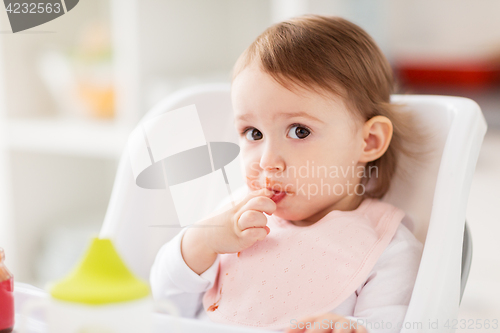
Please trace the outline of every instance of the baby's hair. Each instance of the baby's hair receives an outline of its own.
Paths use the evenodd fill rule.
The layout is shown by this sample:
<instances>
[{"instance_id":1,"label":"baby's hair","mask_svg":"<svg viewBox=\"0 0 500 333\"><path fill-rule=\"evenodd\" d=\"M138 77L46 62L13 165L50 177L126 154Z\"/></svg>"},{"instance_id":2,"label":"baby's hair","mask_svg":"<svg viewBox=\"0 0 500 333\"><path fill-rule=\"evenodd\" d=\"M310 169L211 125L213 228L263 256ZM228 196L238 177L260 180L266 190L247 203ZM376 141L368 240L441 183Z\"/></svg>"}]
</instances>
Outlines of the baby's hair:
<instances>
[{"instance_id":1,"label":"baby's hair","mask_svg":"<svg viewBox=\"0 0 500 333\"><path fill-rule=\"evenodd\" d=\"M390 96L395 90L391 66L375 42L361 27L339 17L308 14L290 19L273 25L265 30L243 53L238 59L233 69L232 80L255 59L262 70L284 87L292 91L298 91L293 87L299 87L316 92L327 97L332 93L343 98L348 109L353 111L353 116L366 121L375 116L382 115L390 119L393 125L393 135L387 151L379 158L365 164L365 176L360 180L365 186L372 179L364 195L375 198L382 198L390 188L391 181L396 172L398 157L401 153L418 162L425 152L418 149L425 146L429 135L423 132L410 112L400 112L397 105L390 103ZM405 170L401 170L403 177L409 177ZM373 169L377 171L376 178L373 174Z\"/></svg>"}]
</instances>

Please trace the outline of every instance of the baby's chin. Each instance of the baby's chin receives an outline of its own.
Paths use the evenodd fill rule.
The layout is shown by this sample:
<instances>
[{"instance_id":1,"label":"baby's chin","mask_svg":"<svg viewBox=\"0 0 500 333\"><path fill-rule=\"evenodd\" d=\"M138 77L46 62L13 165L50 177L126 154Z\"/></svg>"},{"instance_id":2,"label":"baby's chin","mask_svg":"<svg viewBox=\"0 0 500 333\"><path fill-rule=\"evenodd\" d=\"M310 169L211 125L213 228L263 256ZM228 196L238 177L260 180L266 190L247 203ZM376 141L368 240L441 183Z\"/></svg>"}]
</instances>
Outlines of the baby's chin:
<instances>
[{"instance_id":1,"label":"baby's chin","mask_svg":"<svg viewBox=\"0 0 500 333\"><path fill-rule=\"evenodd\" d=\"M297 215L285 214L278 214L276 212L272 215L285 220L286 220L295 225L300 227L304 227L309 226L317 222L318 221L303 221L303 217L302 219L301 216Z\"/></svg>"},{"instance_id":2,"label":"baby's chin","mask_svg":"<svg viewBox=\"0 0 500 333\"><path fill-rule=\"evenodd\" d=\"M286 220L291 221L301 221L311 215L303 215L305 214L299 212L295 212L289 209L281 209L278 207L276 211L273 214L273 215Z\"/></svg>"}]
</instances>

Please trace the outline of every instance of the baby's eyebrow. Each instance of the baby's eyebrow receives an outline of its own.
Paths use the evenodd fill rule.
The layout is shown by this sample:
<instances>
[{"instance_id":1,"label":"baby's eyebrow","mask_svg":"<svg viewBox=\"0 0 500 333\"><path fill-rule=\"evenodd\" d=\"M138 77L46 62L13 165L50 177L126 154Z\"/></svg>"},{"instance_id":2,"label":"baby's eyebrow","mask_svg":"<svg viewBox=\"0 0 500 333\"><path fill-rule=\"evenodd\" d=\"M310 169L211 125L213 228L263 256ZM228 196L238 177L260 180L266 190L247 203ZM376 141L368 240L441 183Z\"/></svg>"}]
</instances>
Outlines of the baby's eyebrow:
<instances>
[{"instance_id":1,"label":"baby's eyebrow","mask_svg":"<svg viewBox=\"0 0 500 333\"><path fill-rule=\"evenodd\" d=\"M324 123L324 121L320 120L320 119L309 114L303 111L300 111L296 112L280 112L275 114L274 118L281 117L291 118L294 117L303 117L311 119L318 122ZM237 120L246 120L252 117L252 114L246 114L236 117Z\"/></svg>"}]
</instances>

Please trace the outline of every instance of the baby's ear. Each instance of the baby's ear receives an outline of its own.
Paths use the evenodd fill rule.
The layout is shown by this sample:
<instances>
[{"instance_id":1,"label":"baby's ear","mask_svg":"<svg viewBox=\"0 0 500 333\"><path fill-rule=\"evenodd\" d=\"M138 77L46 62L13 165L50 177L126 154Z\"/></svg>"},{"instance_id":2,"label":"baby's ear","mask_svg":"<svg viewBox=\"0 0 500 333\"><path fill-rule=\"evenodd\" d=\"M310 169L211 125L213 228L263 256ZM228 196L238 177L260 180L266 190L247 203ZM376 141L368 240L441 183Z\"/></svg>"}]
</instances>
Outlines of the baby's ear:
<instances>
[{"instance_id":1,"label":"baby's ear","mask_svg":"<svg viewBox=\"0 0 500 333\"><path fill-rule=\"evenodd\" d=\"M375 116L364 123L362 131L364 143L364 147L359 162L365 163L376 160L384 154L388 148L393 135L393 126L391 121L386 116Z\"/></svg>"}]
</instances>

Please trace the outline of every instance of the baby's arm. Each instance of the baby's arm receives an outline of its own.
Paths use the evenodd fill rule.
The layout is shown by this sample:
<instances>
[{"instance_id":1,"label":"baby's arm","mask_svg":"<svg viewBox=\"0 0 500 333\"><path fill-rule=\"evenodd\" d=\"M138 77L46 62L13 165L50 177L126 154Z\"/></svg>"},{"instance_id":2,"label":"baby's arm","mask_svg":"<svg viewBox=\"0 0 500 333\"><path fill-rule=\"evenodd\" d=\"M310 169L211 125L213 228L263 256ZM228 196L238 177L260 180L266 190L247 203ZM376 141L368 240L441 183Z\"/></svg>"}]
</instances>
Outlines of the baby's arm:
<instances>
[{"instance_id":1,"label":"baby's arm","mask_svg":"<svg viewBox=\"0 0 500 333\"><path fill-rule=\"evenodd\" d=\"M262 213L273 214L276 209L276 204L269 198L275 193L265 188L250 193L233 207L217 215L213 214L207 219L197 222L187 230L182 240L181 251L185 262L192 270L198 274L202 273L211 266L217 257L217 254L228 253L237 253L253 245L256 241L265 239L270 229L266 226L267 222L267 217Z\"/></svg>"},{"instance_id":2,"label":"baby's arm","mask_svg":"<svg viewBox=\"0 0 500 333\"><path fill-rule=\"evenodd\" d=\"M219 253L235 253L241 251L267 236L269 229L266 225L267 219L263 213L272 214L276 208L276 204L269 198L274 193L266 189L249 193L244 199L228 210L220 209L204 220L196 223L192 226L184 229L168 243L162 246L151 269L150 280L152 292L155 299L167 299L173 302L179 309L182 317L195 317L204 292L213 286L218 270Z\"/></svg>"},{"instance_id":3,"label":"baby's arm","mask_svg":"<svg viewBox=\"0 0 500 333\"><path fill-rule=\"evenodd\" d=\"M356 320L367 328L370 333L382 332L387 333L401 331L396 326L401 324L404 320L411 297L419 267L423 246L405 226L401 224L391 242L378 260L366 282L358 294L353 316L347 316L348 319ZM377 329L373 327L379 327L383 320L385 324L384 328ZM386 328L389 321L392 329ZM372 323L371 328L367 323Z\"/></svg>"},{"instance_id":4,"label":"baby's arm","mask_svg":"<svg viewBox=\"0 0 500 333\"><path fill-rule=\"evenodd\" d=\"M192 271L186 264L182 257L181 250L181 240L188 228L184 228L171 240L163 246L158 253L151 270L150 281L153 297L156 299L165 299L171 301L178 309L182 317L195 318L204 292L211 288L214 283L218 269L219 261L218 256L214 263L204 272L199 275Z\"/></svg>"}]
</instances>

